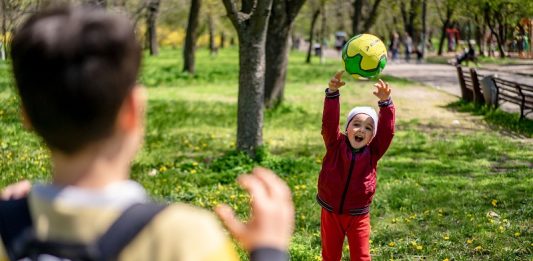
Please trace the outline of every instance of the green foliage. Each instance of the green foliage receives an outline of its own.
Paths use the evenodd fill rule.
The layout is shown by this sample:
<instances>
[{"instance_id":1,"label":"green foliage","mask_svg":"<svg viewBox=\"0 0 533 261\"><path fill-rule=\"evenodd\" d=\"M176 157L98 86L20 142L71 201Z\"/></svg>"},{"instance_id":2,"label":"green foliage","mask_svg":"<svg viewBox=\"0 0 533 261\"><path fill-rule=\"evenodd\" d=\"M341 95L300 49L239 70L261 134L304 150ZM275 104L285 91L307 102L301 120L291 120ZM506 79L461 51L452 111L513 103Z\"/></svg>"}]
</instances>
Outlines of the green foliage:
<instances>
[{"instance_id":1,"label":"green foliage","mask_svg":"<svg viewBox=\"0 0 533 261\"><path fill-rule=\"evenodd\" d=\"M320 207L315 201L317 179L325 149L320 134L323 92L331 75L343 65L328 60L325 65L306 65L301 53L291 53L285 104L265 113L264 132L264 145L255 160L235 150L236 108L238 61L236 49L224 49L215 57L210 57L205 49L198 52L198 74L194 76L180 74L180 50L162 50L162 56L145 59L142 82L149 86L148 114L145 144L132 166L132 178L138 181L155 197L174 202L186 202L206 209L224 201L237 210L238 217L248 217L248 197L234 181L237 176L259 165L271 168L290 185L296 207L296 227L290 250L291 260L320 260ZM492 131L459 130L435 125L417 119L405 122L399 112L396 134L392 146L379 164L378 185L372 208L371 252L375 260L403 259L452 260L530 260L533 256L533 229L533 196L532 150L530 145ZM0 79L0 187L21 179L48 180L50 176L49 155L39 139L23 129L19 119L18 102L6 76ZM342 108L344 113L370 93L370 83L346 78L347 85L343 91ZM394 87L397 93L414 84L384 76ZM415 99L397 104L404 107L418 106ZM0 64L0 76L8 75L5 65ZM417 108L432 110L446 110L442 108ZM246 260L245 254L241 251L241 257Z\"/></svg>"}]
</instances>

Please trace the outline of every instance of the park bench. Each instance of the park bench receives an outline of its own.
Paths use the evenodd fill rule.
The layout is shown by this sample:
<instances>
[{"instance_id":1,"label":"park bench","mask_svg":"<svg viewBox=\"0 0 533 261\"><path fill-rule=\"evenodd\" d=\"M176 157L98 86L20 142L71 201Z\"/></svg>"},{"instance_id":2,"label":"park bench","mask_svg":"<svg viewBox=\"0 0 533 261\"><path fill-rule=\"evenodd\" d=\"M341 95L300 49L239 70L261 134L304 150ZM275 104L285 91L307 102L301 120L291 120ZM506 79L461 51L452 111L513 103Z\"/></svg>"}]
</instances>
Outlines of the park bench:
<instances>
[{"instance_id":1,"label":"park bench","mask_svg":"<svg viewBox=\"0 0 533 261\"><path fill-rule=\"evenodd\" d=\"M485 103L483 94L481 90L480 79L484 77L483 75L479 75L474 68L464 69L458 64L456 67L460 84L462 96L462 99L466 101L472 101L478 104L483 104Z\"/></svg>"},{"instance_id":2,"label":"park bench","mask_svg":"<svg viewBox=\"0 0 533 261\"><path fill-rule=\"evenodd\" d=\"M511 103L520 106L520 119L522 119L529 113L533 112L533 85L529 85L515 82L495 77L492 77L493 81L496 87L496 94L498 103L497 106L505 102Z\"/></svg>"},{"instance_id":3,"label":"park bench","mask_svg":"<svg viewBox=\"0 0 533 261\"><path fill-rule=\"evenodd\" d=\"M488 76L493 84L495 89L494 97L495 94L494 105L497 107L506 102L519 106L520 110L520 119L522 119L533 112L533 85L523 84L499 78L495 76ZM462 66L456 65L457 71L461 89L462 99L466 101L472 101L478 104L491 103L491 101L485 99L491 95L482 91L484 89L480 83L485 76L478 74L475 68L464 69Z\"/></svg>"}]
</instances>

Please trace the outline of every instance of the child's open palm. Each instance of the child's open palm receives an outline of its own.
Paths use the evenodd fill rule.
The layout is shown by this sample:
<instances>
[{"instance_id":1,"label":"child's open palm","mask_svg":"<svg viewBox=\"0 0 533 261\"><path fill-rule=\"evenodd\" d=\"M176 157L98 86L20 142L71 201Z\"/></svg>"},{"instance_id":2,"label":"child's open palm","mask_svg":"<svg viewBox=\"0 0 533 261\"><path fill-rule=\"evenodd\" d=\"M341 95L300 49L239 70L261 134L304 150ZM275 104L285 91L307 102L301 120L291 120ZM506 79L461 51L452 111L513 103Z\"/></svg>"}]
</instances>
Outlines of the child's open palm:
<instances>
[{"instance_id":1,"label":"child's open palm","mask_svg":"<svg viewBox=\"0 0 533 261\"><path fill-rule=\"evenodd\" d=\"M379 82L373 85L378 89L372 93L378 97L380 101L384 101L389 99L390 98L391 90L388 83L386 83L380 79L379 78Z\"/></svg>"}]
</instances>

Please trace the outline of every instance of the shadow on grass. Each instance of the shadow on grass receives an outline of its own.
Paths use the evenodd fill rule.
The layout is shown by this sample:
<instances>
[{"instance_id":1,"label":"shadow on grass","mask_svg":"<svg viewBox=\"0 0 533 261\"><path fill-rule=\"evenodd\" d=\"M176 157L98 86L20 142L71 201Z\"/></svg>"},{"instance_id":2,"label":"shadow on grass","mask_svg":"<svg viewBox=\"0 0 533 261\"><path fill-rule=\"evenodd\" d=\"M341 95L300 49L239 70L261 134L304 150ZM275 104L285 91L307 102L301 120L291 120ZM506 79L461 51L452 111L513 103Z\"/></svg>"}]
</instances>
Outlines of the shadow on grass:
<instances>
[{"instance_id":1,"label":"shadow on grass","mask_svg":"<svg viewBox=\"0 0 533 261\"><path fill-rule=\"evenodd\" d=\"M443 107L453 110L453 111L466 112L476 115L483 116L483 118L488 124L487 126L494 130L499 132L506 136L521 138L533 138L533 120L526 118L520 119L520 115L517 113L508 113L498 109L493 109L486 105L480 106L470 102L459 100L460 101L453 102Z\"/></svg>"}]
</instances>

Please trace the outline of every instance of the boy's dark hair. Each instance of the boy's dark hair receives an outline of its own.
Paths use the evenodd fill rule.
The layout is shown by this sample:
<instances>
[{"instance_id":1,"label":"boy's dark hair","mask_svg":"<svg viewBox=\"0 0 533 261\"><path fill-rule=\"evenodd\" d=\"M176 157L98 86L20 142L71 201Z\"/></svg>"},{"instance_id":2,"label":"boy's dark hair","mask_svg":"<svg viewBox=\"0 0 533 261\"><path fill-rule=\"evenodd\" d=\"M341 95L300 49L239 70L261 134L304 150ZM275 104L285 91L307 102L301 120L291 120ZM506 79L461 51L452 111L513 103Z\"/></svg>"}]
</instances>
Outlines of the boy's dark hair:
<instances>
[{"instance_id":1,"label":"boy's dark hair","mask_svg":"<svg viewBox=\"0 0 533 261\"><path fill-rule=\"evenodd\" d=\"M23 107L34 129L42 137L49 147L70 154L78 151L91 142L104 138L111 134L119 108L136 83L141 57L141 49L136 39L132 25L128 19L102 10L85 7L62 7L34 15L27 20L16 33L12 41L13 72Z\"/></svg>"}]
</instances>

